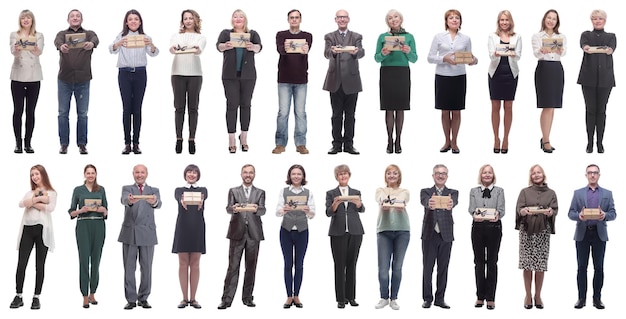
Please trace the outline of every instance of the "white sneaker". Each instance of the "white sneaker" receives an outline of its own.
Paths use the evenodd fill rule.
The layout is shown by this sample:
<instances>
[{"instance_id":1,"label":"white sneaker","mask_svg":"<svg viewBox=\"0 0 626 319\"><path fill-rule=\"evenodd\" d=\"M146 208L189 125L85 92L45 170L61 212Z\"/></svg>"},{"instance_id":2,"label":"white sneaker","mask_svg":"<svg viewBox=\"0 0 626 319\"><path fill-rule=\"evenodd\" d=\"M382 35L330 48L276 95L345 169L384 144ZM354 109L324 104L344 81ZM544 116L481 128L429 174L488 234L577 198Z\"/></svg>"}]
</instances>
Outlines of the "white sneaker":
<instances>
[{"instance_id":1,"label":"white sneaker","mask_svg":"<svg viewBox=\"0 0 626 319\"><path fill-rule=\"evenodd\" d=\"M375 309L381 309L390 304L388 299L382 299L375 305Z\"/></svg>"},{"instance_id":2,"label":"white sneaker","mask_svg":"<svg viewBox=\"0 0 626 319\"><path fill-rule=\"evenodd\" d=\"M399 310L400 308L400 307L396 301L397 300L391 300L389 304L392 309L395 310Z\"/></svg>"}]
</instances>

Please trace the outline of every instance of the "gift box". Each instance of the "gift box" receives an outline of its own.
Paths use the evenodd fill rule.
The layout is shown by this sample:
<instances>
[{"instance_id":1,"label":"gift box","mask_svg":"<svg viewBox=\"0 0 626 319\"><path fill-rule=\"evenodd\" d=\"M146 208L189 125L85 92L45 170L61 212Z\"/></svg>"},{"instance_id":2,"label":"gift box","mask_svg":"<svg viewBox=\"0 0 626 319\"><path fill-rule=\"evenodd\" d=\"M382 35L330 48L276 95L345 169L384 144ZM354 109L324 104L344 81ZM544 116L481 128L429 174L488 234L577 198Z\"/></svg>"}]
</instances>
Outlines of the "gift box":
<instances>
[{"instance_id":1,"label":"gift box","mask_svg":"<svg viewBox=\"0 0 626 319\"><path fill-rule=\"evenodd\" d=\"M405 202L402 200L397 200L395 197L393 198L389 196L386 197L388 198L383 199L382 202L382 207L387 208L404 208L405 206Z\"/></svg>"},{"instance_id":2,"label":"gift box","mask_svg":"<svg viewBox=\"0 0 626 319\"><path fill-rule=\"evenodd\" d=\"M604 54L608 53L610 48L607 46L590 46L587 52L588 53L592 54L599 53L604 53Z\"/></svg>"},{"instance_id":3,"label":"gift box","mask_svg":"<svg viewBox=\"0 0 626 319\"><path fill-rule=\"evenodd\" d=\"M34 36L29 36L27 37L21 37L17 39L16 44L19 47L23 50L29 51L33 50L36 44L36 37Z\"/></svg>"},{"instance_id":4,"label":"gift box","mask_svg":"<svg viewBox=\"0 0 626 319\"><path fill-rule=\"evenodd\" d=\"M357 48L354 46L347 46L337 45L336 47L335 45L335 50L340 53L347 52L351 53L352 52Z\"/></svg>"},{"instance_id":5,"label":"gift box","mask_svg":"<svg viewBox=\"0 0 626 319\"><path fill-rule=\"evenodd\" d=\"M133 195L133 198L138 199L144 200L148 199L153 198L154 195Z\"/></svg>"},{"instance_id":6,"label":"gift box","mask_svg":"<svg viewBox=\"0 0 626 319\"><path fill-rule=\"evenodd\" d=\"M544 48L548 48L551 52L555 52L558 50L563 48L563 39L561 38L543 38L542 41L542 47Z\"/></svg>"},{"instance_id":7,"label":"gift box","mask_svg":"<svg viewBox=\"0 0 626 319\"><path fill-rule=\"evenodd\" d=\"M202 202L202 194L201 192L197 192L185 191L187 192L183 192L183 202L187 205L200 205Z\"/></svg>"},{"instance_id":8,"label":"gift box","mask_svg":"<svg viewBox=\"0 0 626 319\"><path fill-rule=\"evenodd\" d=\"M473 63L474 59L472 53L468 51L459 51L454 53L454 59L455 63L460 64L468 64Z\"/></svg>"},{"instance_id":9,"label":"gift box","mask_svg":"<svg viewBox=\"0 0 626 319\"><path fill-rule=\"evenodd\" d=\"M190 47L177 45L175 49L175 54L182 54L197 53L198 51L198 47L192 46L194 47Z\"/></svg>"},{"instance_id":10,"label":"gift box","mask_svg":"<svg viewBox=\"0 0 626 319\"><path fill-rule=\"evenodd\" d=\"M449 196L439 196L435 195L431 197L435 200L435 201L434 209L448 209L448 205L451 199L451 197Z\"/></svg>"},{"instance_id":11,"label":"gift box","mask_svg":"<svg viewBox=\"0 0 626 319\"><path fill-rule=\"evenodd\" d=\"M306 45L306 39L288 39L286 40L285 49L286 53L303 53L302 46Z\"/></svg>"},{"instance_id":12,"label":"gift box","mask_svg":"<svg viewBox=\"0 0 626 319\"><path fill-rule=\"evenodd\" d=\"M257 210L257 208L253 205L244 203L242 204L237 204L235 208L235 211L238 212L256 212Z\"/></svg>"},{"instance_id":13,"label":"gift box","mask_svg":"<svg viewBox=\"0 0 626 319\"><path fill-rule=\"evenodd\" d=\"M39 188L36 188L33 192L33 197L46 196L48 195L48 192Z\"/></svg>"},{"instance_id":14,"label":"gift box","mask_svg":"<svg viewBox=\"0 0 626 319\"><path fill-rule=\"evenodd\" d=\"M286 204L292 208L294 210L303 210L307 205L308 200L307 196L302 196L294 195L292 196L287 196L287 199Z\"/></svg>"},{"instance_id":15,"label":"gift box","mask_svg":"<svg viewBox=\"0 0 626 319\"><path fill-rule=\"evenodd\" d=\"M501 44L496 44L496 53L497 51L499 55L504 56L510 56L515 54L515 45L509 44L505 44L499 43Z\"/></svg>"},{"instance_id":16,"label":"gift box","mask_svg":"<svg viewBox=\"0 0 626 319\"><path fill-rule=\"evenodd\" d=\"M475 213L474 211L474 216L476 219L485 220L494 220L496 216L496 209L494 208L476 208Z\"/></svg>"},{"instance_id":17,"label":"gift box","mask_svg":"<svg viewBox=\"0 0 626 319\"><path fill-rule=\"evenodd\" d=\"M359 195L342 195L344 196L339 196L339 199L342 201L348 201L361 199Z\"/></svg>"},{"instance_id":18,"label":"gift box","mask_svg":"<svg viewBox=\"0 0 626 319\"><path fill-rule=\"evenodd\" d=\"M598 208L585 208L582 212L585 219L599 219L600 217L600 209Z\"/></svg>"},{"instance_id":19,"label":"gift box","mask_svg":"<svg viewBox=\"0 0 626 319\"><path fill-rule=\"evenodd\" d=\"M230 33L230 43L231 43L233 47L245 48L247 43L250 42L250 33L239 33L234 32Z\"/></svg>"},{"instance_id":20,"label":"gift box","mask_svg":"<svg viewBox=\"0 0 626 319\"><path fill-rule=\"evenodd\" d=\"M84 202L84 206L88 208L86 209L89 211L97 211L98 207L99 207L103 204L102 203L101 199L85 199Z\"/></svg>"},{"instance_id":21,"label":"gift box","mask_svg":"<svg viewBox=\"0 0 626 319\"><path fill-rule=\"evenodd\" d=\"M384 48L385 48L391 51L400 51L406 44L405 40L405 36L385 36L384 40L385 40Z\"/></svg>"},{"instance_id":22,"label":"gift box","mask_svg":"<svg viewBox=\"0 0 626 319\"><path fill-rule=\"evenodd\" d=\"M529 214L533 215L538 214L544 214L548 213L549 209L550 208L545 208L542 206L529 206L531 207L527 207L529 211Z\"/></svg>"},{"instance_id":23,"label":"gift box","mask_svg":"<svg viewBox=\"0 0 626 319\"><path fill-rule=\"evenodd\" d=\"M74 33L70 34L66 34L65 37L65 42L71 50L72 49L76 49L83 48L83 46L86 41L86 34L84 33Z\"/></svg>"},{"instance_id":24,"label":"gift box","mask_svg":"<svg viewBox=\"0 0 626 319\"><path fill-rule=\"evenodd\" d=\"M146 46L144 40L144 35L129 35L127 36L127 40L126 47L129 48L141 48Z\"/></svg>"}]
</instances>

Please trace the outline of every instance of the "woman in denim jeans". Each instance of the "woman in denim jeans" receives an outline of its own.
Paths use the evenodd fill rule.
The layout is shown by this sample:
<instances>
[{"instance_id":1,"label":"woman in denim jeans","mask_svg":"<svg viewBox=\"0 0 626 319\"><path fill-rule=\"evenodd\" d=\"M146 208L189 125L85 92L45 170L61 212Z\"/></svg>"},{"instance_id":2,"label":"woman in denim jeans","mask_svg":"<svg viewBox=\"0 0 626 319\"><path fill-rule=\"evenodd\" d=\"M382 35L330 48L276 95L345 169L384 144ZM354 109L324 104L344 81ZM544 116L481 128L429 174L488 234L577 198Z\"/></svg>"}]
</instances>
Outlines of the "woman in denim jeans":
<instances>
[{"instance_id":1,"label":"woman in denim jeans","mask_svg":"<svg viewBox=\"0 0 626 319\"><path fill-rule=\"evenodd\" d=\"M406 210L406 205L409 200L409 191L400 187L402 179L402 175L400 169L397 165L391 164L385 170L385 179L386 187L377 189L375 195L380 207L377 222L378 271L378 275L380 287L380 295L381 299L375 306L376 309L380 309L388 305L396 311L400 308L396 301L399 288L402 277L402 266L410 238L410 226L409 217ZM389 275L390 266L391 268L391 281Z\"/></svg>"}]
</instances>

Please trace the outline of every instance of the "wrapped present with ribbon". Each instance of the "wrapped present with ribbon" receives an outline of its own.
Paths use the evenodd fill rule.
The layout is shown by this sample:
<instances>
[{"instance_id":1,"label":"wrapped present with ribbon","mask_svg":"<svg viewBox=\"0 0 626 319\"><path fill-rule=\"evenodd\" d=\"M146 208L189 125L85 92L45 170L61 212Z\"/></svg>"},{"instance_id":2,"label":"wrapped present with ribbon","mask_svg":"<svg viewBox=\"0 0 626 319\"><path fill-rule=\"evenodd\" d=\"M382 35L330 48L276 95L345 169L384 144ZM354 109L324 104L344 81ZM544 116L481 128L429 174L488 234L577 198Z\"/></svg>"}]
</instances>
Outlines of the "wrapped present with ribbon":
<instances>
[{"instance_id":1,"label":"wrapped present with ribbon","mask_svg":"<svg viewBox=\"0 0 626 319\"><path fill-rule=\"evenodd\" d=\"M307 205L308 200L307 196L304 196L294 195L292 196L287 196L287 199L286 204L292 208L294 210L303 210Z\"/></svg>"},{"instance_id":2,"label":"wrapped present with ribbon","mask_svg":"<svg viewBox=\"0 0 626 319\"><path fill-rule=\"evenodd\" d=\"M338 45L334 47L336 51L341 53L346 52L350 53L354 51L357 48L354 46L348 46Z\"/></svg>"},{"instance_id":3,"label":"wrapped present with ribbon","mask_svg":"<svg viewBox=\"0 0 626 319\"><path fill-rule=\"evenodd\" d=\"M455 63L460 64L469 64L473 63L474 60L473 55L470 51L458 51L454 53L454 59Z\"/></svg>"},{"instance_id":4,"label":"wrapped present with ribbon","mask_svg":"<svg viewBox=\"0 0 626 319\"><path fill-rule=\"evenodd\" d=\"M187 47L189 46L183 46L177 45L175 48L175 54L185 54L194 53L198 52L198 47L196 46Z\"/></svg>"},{"instance_id":5,"label":"wrapped present with ribbon","mask_svg":"<svg viewBox=\"0 0 626 319\"><path fill-rule=\"evenodd\" d=\"M256 212L257 210L257 208L253 205L246 203L239 203L235 205L235 212Z\"/></svg>"},{"instance_id":6,"label":"wrapped present with ribbon","mask_svg":"<svg viewBox=\"0 0 626 319\"><path fill-rule=\"evenodd\" d=\"M533 215L542 214L547 214L549 210L550 209L542 206L530 206L526 208L528 208L529 214Z\"/></svg>"},{"instance_id":7,"label":"wrapped present with ribbon","mask_svg":"<svg viewBox=\"0 0 626 319\"><path fill-rule=\"evenodd\" d=\"M386 208L404 208L405 206L405 201L396 199L395 197L393 198L389 197L391 196L389 194L386 199L385 197L382 201L382 206Z\"/></svg>"},{"instance_id":8,"label":"wrapped present with ribbon","mask_svg":"<svg viewBox=\"0 0 626 319\"><path fill-rule=\"evenodd\" d=\"M385 36L385 41L384 48L386 48L391 51L400 51L406 45L407 45L405 41L405 36Z\"/></svg>"},{"instance_id":9,"label":"wrapped present with ribbon","mask_svg":"<svg viewBox=\"0 0 626 319\"><path fill-rule=\"evenodd\" d=\"M561 38L543 38L542 41L542 47L547 48L552 52L557 52L557 51L562 49L563 47L563 39Z\"/></svg>"},{"instance_id":10,"label":"wrapped present with ribbon","mask_svg":"<svg viewBox=\"0 0 626 319\"><path fill-rule=\"evenodd\" d=\"M494 208L477 208L474 212L474 216L476 219L485 220L494 220L496 216L496 209Z\"/></svg>"},{"instance_id":11,"label":"wrapped present with ribbon","mask_svg":"<svg viewBox=\"0 0 626 319\"><path fill-rule=\"evenodd\" d=\"M234 32L230 33L230 42L233 46L234 47L245 48L247 43L250 42L250 33L239 33Z\"/></svg>"},{"instance_id":12,"label":"wrapped present with ribbon","mask_svg":"<svg viewBox=\"0 0 626 319\"><path fill-rule=\"evenodd\" d=\"M27 36L29 37L18 38L15 44L21 48L22 50L26 50L29 51L33 50L36 45L36 37L34 36Z\"/></svg>"},{"instance_id":13,"label":"wrapped present with ribbon","mask_svg":"<svg viewBox=\"0 0 626 319\"><path fill-rule=\"evenodd\" d=\"M144 40L144 35L128 35L127 38L127 42L126 47L129 48L142 48L146 46Z\"/></svg>"},{"instance_id":14,"label":"wrapped present with ribbon","mask_svg":"<svg viewBox=\"0 0 626 319\"><path fill-rule=\"evenodd\" d=\"M611 47L605 46L590 46L587 52L588 53L592 54L599 53L603 53L605 54L609 52L610 48Z\"/></svg>"},{"instance_id":15,"label":"wrapped present with ribbon","mask_svg":"<svg viewBox=\"0 0 626 319\"><path fill-rule=\"evenodd\" d=\"M497 51L500 56L510 56L515 54L515 45L507 44L502 44L502 43L496 45L496 53Z\"/></svg>"},{"instance_id":16,"label":"wrapped present with ribbon","mask_svg":"<svg viewBox=\"0 0 626 319\"><path fill-rule=\"evenodd\" d=\"M83 48L83 45L86 41L86 34L84 33L71 33L65 35L65 42L71 50L72 49L76 49Z\"/></svg>"},{"instance_id":17,"label":"wrapped present with ribbon","mask_svg":"<svg viewBox=\"0 0 626 319\"><path fill-rule=\"evenodd\" d=\"M97 211L98 207L102 206L102 200L100 199L85 199L84 202L84 206L88 208L86 209L89 211Z\"/></svg>"},{"instance_id":18,"label":"wrapped present with ribbon","mask_svg":"<svg viewBox=\"0 0 626 319\"><path fill-rule=\"evenodd\" d=\"M302 47L306 44L306 39L287 39L286 42L285 49L286 53L303 53Z\"/></svg>"},{"instance_id":19,"label":"wrapped present with ribbon","mask_svg":"<svg viewBox=\"0 0 626 319\"><path fill-rule=\"evenodd\" d=\"M582 212L583 215L585 219L587 219L596 220L600 218L600 213L601 213L599 208L584 208Z\"/></svg>"}]
</instances>

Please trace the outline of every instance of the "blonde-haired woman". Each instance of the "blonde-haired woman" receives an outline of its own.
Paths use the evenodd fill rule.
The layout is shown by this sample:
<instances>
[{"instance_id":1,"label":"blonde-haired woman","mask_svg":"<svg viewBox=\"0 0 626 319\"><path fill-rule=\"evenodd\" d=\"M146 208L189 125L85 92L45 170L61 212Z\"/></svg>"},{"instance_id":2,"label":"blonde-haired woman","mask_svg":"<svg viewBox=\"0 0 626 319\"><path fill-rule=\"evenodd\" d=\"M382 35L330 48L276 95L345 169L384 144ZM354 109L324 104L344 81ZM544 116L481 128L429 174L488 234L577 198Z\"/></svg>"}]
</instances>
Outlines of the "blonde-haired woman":
<instances>
[{"instance_id":1,"label":"blonde-haired woman","mask_svg":"<svg viewBox=\"0 0 626 319\"><path fill-rule=\"evenodd\" d=\"M188 124L189 128L188 137L188 150L190 154L195 154L196 150L195 137L198 120L199 99L203 78L200 56L206 45L206 40L205 36L201 34L201 24L202 20L197 12L190 9L182 10L179 32L172 36L170 42L170 53L174 54L171 73L171 81L174 97L175 119L176 141L175 152L178 154L182 153L183 145L183 127L186 107L188 111Z\"/></svg>"},{"instance_id":2,"label":"blonde-haired woman","mask_svg":"<svg viewBox=\"0 0 626 319\"><path fill-rule=\"evenodd\" d=\"M479 186L475 187L470 190L470 202L468 211L473 218L471 234L472 246L474 254L477 299L475 303L475 307L482 307L486 299L487 302L487 309L491 310L495 309L495 296L498 272L498 268L497 264L502 234L502 226L501 219L505 213L505 204L504 191L501 187L495 186L496 182L496 176L492 166L487 163L479 168L478 181ZM486 220L476 213L485 209L495 209L494 219Z\"/></svg>"},{"instance_id":3,"label":"blonde-haired woman","mask_svg":"<svg viewBox=\"0 0 626 319\"><path fill-rule=\"evenodd\" d=\"M537 164L531 167L529 174L529 186L521 190L516 205L516 222L515 229L519 229L519 268L523 270L525 292L524 307L530 310L533 306L542 310L544 306L541 294L544 278L544 274L548 269L548 260L550 248L550 235L555 233L555 222L558 209L558 203L556 193L547 186L545 173L542 167ZM531 290L534 276L534 297Z\"/></svg>"},{"instance_id":4,"label":"blonde-haired woman","mask_svg":"<svg viewBox=\"0 0 626 319\"><path fill-rule=\"evenodd\" d=\"M229 140L229 153L237 153L235 134L237 130L237 117L239 112L240 131L239 139L242 152L247 152L249 148L247 138L251 114L251 101L257 77L254 58L256 53L260 52L262 48L260 37L257 32L248 28L248 20L246 15L242 10L238 9L233 12L231 19L232 29L225 29L220 33L216 45L218 51L223 52L222 80L226 99L226 121ZM231 33L242 34L240 39L231 39ZM250 34L248 38L243 34Z\"/></svg>"},{"instance_id":5,"label":"blonde-haired woman","mask_svg":"<svg viewBox=\"0 0 626 319\"><path fill-rule=\"evenodd\" d=\"M518 82L519 68L517 62L521 57L522 49L522 43L521 36L514 32L515 24L511 13L507 10L502 10L498 15L495 32L489 35L488 44L488 48L489 56L491 61L488 70L489 79L488 80L491 103L492 107L491 118L494 137L494 145L493 149L494 153L508 154L508 139L513 117L512 108ZM500 121L500 112L501 106L504 110L504 134L501 141L499 133Z\"/></svg>"},{"instance_id":6,"label":"blonde-haired woman","mask_svg":"<svg viewBox=\"0 0 626 319\"><path fill-rule=\"evenodd\" d=\"M375 198L379 205L379 211L377 223L378 278L379 282L380 300L374 307L380 309L388 305L394 310L399 310L401 306L397 303L398 293L402 278L402 268L405 255L410 239L410 225L409 216L406 209L406 205L411 197L408 190L400 187L402 180L402 174L400 168L394 164L390 164L385 170L384 178L386 186L376 189Z\"/></svg>"},{"instance_id":7,"label":"blonde-haired woman","mask_svg":"<svg viewBox=\"0 0 626 319\"><path fill-rule=\"evenodd\" d=\"M18 30L10 34L11 53L13 54L14 58L10 76L11 82L11 89L14 107L13 118L13 126L16 143L14 153L34 153L31 143L35 122L35 110L39 95L40 89L40 82L43 80L42 69L39 58L43 51L44 45L44 38L42 32L37 32L34 14L29 10L24 10L20 12L18 20ZM22 141L22 117L26 110L24 139Z\"/></svg>"}]
</instances>

